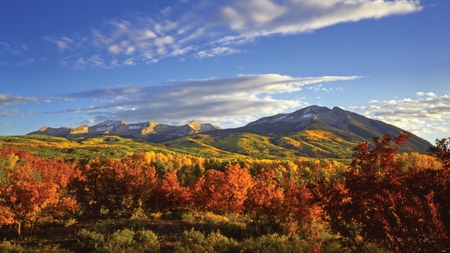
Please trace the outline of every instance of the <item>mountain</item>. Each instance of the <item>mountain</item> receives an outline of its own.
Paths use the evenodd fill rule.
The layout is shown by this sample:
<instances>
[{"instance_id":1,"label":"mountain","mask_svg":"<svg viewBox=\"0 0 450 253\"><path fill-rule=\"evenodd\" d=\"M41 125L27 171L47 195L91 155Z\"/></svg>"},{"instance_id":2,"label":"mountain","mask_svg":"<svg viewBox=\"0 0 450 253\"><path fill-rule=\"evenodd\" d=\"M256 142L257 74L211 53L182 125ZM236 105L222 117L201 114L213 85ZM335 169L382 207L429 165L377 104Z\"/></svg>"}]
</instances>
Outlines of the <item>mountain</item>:
<instances>
[{"instance_id":1,"label":"mountain","mask_svg":"<svg viewBox=\"0 0 450 253\"><path fill-rule=\"evenodd\" d=\"M123 121L106 121L90 127L85 125L74 128L63 127L59 128L44 127L29 134L37 134L64 137L68 138L82 136L87 137L109 135L139 139L162 144L169 149L180 152L194 154L207 153L213 155L217 153L263 158L298 157L350 158L356 145L361 142L370 141L374 137L390 133L393 137L405 131L395 126L335 107L331 109L324 107L313 105L288 114L282 114L261 118L242 127L230 129L222 129L211 124L202 124L194 121L182 126L173 126L150 121L142 123L129 124ZM409 132L412 136L405 145L400 146L400 152L413 152L426 153L433 144Z\"/></svg>"},{"instance_id":2,"label":"mountain","mask_svg":"<svg viewBox=\"0 0 450 253\"><path fill-rule=\"evenodd\" d=\"M361 142L370 141L374 137L389 134L393 137L402 132L408 132L395 126L335 107L331 109L313 105L288 114L279 114L259 119L239 128L211 131L200 135L207 135L211 138L192 136L186 136L176 140L167 142L166 146L174 148L180 147L180 143L185 143L187 139L223 150L260 158L304 156L311 157L344 158L350 158L356 145ZM400 147L400 152L413 152L426 153L433 144L409 132L412 136L405 145Z\"/></svg>"},{"instance_id":3,"label":"mountain","mask_svg":"<svg viewBox=\"0 0 450 253\"><path fill-rule=\"evenodd\" d=\"M220 130L220 128L211 124L204 124L194 121L182 126L176 126L158 123L153 121L149 121L142 123L136 123L130 124L124 121L116 121L108 120L91 127L84 125L73 128L65 127L57 128L53 128L45 126L36 131L29 133L32 134L45 135L70 138L80 136L90 136L113 135L124 137L144 139L151 142L161 142L192 134L201 133L213 130Z\"/></svg>"}]
</instances>

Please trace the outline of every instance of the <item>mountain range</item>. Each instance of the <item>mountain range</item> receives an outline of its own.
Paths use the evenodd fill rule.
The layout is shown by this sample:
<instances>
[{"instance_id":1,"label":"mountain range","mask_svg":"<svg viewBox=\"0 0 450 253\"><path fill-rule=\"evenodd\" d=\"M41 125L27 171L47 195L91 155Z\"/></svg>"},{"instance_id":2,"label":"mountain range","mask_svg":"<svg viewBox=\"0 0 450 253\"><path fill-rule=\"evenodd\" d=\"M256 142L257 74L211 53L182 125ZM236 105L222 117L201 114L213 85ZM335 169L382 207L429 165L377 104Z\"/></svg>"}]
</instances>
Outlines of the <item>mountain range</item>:
<instances>
[{"instance_id":1,"label":"mountain range","mask_svg":"<svg viewBox=\"0 0 450 253\"><path fill-rule=\"evenodd\" d=\"M74 128L65 127L57 128L44 127L29 134L49 135L69 138L81 136L95 136L112 135L143 140L151 142L162 143L167 147L174 150L196 152L208 153L212 155L217 152L231 152L244 155L263 158L303 156L312 157L345 158L351 157L353 149L359 142L370 141L373 137L380 136L388 133L394 136L406 131L395 126L335 107L331 109L324 107L313 105L288 114L282 114L261 118L242 127L229 129L222 129L211 124L204 124L194 121L182 126L173 126L150 121L132 124L122 121L106 121L90 127L85 125ZM425 153L432 144L418 136L408 133L412 135L405 146L401 147L401 151Z\"/></svg>"},{"instance_id":2,"label":"mountain range","mask_svg":"<svg viewBox=\"0 0 450 253\"><path fill-rule=\"evenodd\" d=\"M138 123L130 124L124 121L118 121L108 120L90 127L86 125L82 125L74 128L67 127L53 128L45 126L36 131L29 133L32 134L38 134L71 138L71 137L84 136L114 135L131 138L140 138L152 142L161 142L193 134L205 132L213 130L219 130L222 128L209 124L202 124L193 120L189 123L181 126L176 126L158 123L153 121L149 121L142 123Z\"/></svg>"}]
</instances>

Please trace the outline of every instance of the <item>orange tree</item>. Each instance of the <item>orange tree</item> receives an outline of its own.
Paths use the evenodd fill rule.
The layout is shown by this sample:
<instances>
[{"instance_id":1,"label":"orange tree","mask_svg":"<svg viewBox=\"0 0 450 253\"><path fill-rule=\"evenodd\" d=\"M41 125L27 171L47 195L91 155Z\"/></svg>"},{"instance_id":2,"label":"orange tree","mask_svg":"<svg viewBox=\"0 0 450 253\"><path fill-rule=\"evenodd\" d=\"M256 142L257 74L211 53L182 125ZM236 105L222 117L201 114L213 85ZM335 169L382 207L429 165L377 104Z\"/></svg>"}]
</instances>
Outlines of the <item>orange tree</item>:
<instances>
[{"instance_id":1,"label":"orange tree","mask_svg":"<svg viewBox=\"0 0 450 253\"><path fill-rule=\"evenodd\" d=\"M398 149L395 145L391 145L391 136L387 134L382 138L373 138L374 143L373 147L368 143L360 143L355 149L353 160L342 184L334 184L330 185L325 182L318 182L313 192L323 209L332 229L343 237L346 243L356 251L363 252L367 249L364 242L371 242L395 252L441 252L446 249L450 248L448 214L449 188L449 177L448 170L433 170L429 169L421 170L414 170L408 173L403 172L399 163L395 162L394 157ZM395 138L395 144L403 144L410 137L405 134L401 134Z\"/></svg>"},{"instance_id":2,"label":"orange tree","mask_svg":"<svg viewBox=\"0 0 450 253\"><path fill-rule=\"evenodd\" d=\"M235 164L226 167L223 172L214 169L210 169L205 172L205 175L200 178L193 187L193 196L195 201L195 205L203 209L223 213L233 212L236 213L240 213L244 211L244 203L247 198L247 191L253 186L254 181L249 172L249 167L246 163L242 168L239 164Z\"/></svg>"},{"instance_id":3,"label":"orange tree","mask_svg":"<svg viewBox=\"0 0 450 253\"><path fill-rule=\"evenodd\" d=\"M192 201L191 193L189 188L180 185L177 174L177 170L173 169L169 169L169 170L163 173L163 178L156 183L156 186L150 198L148 198L147 205L149 209L156 211L174 211L179 209L183 209L189 207Z\"/></svg>"},{"instance_id":4,"label":"orange tree","mask_svg":"<svg viewBox=\"0 0 450 253\"><path fill-rule=\"evenodd\" d=\"M263 222L266 228L281 229L288 233L297 233L301 231L301 226L306 223L309 218L311 206L309 204L311 198L308 190L305 185L298 182L291 178L279 179L273 170L263 170L255 176L254 183L248 190L247 198L244 204L246 212L254 215L259 220Z\"/></svg>"},{"instance_id":5,"label":"orange tree","mask_svg":"<svg viewBox=\"0 0 450 253\"><path fill-rule=\"evenodd\" d=\"M22 237L23 228L28 228L29 233L31 234L37 222L46 220L50 221L53 219L78 210L78 206L75 200L67 190L66 185L74 178L79 177L79 173L74 164L68 164L56 161L49 161L33 156L30 152L13 148L2 148L1 153L2 163L0 167L0 225L16 225L18 237Z\"/></svg>"},{"instance_id":6,"label":"orange tree","mask_svg":"<svg viewBox=\"0 0 450 253\"><path fill-rule=\"evenodd\" d=\"M82 177L71 184L71 188L77 191L77 198L86 216L95 218L104 216L108 217L129 216L134 209L142 206L151 195L156 183L157 174L154 166L150 165L144 155L137 154L133 156L128 156L121 160L111 159L103 159L96 158L81 168L82 172Z\"/></svg>"},{"instance_id":7,"label":"orange tree","mask_svg":"<svg viewBox=\"0 0 450 253\"><path fill-rule=\"evenodd\" d=\"M276 215L280 213L285 198L284 194L284 190L277 181L277 177L273 170L263 170L255 176L255 182L252 187L248 191L248 197L245 202L245 208L246 212L257 215L262 219L267 220L268 225L275 225L280 223L279 217Z\"/></svg>"}]
</instances>

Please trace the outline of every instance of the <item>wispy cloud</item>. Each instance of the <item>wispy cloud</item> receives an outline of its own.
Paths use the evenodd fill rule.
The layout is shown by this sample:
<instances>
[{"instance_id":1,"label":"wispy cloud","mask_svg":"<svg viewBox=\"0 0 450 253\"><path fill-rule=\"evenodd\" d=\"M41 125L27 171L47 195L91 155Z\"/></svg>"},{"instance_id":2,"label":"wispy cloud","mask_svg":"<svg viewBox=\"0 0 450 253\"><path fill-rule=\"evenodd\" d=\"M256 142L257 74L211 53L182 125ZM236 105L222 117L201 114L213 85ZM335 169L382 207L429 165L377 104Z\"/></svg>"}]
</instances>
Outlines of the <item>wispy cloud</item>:
<instances>
[{"instance_id":1,"label":"wispy cloud","mask_svg":"<svg viewBox=\"0 0 450 253\"><path fill-rule=\"evenodd\" d=\"M423 134L435 132L441 132L446 133L450 132L450 126L447 126L446 122L450 117L450 94L445 94L440 96L432 92L417 92L415 99L407 98L396 100L385 100L383 101L373 100L369 102L369 106L356 107L351 107L352 110L363 113L367 116L387 122L409 131L413 132L416 134Z\"/></svg>"},{"instance_id":2,"label":"wispy cloud","mask_svg":"<svg viewBox=\"0 0 450 253\"><path fill-rule=\"evenodd\" d=\"M288 93L301 91L305 85L358 79L358 76L331 76L299 78L276 74L265 74L263 75L244 75L231 78L219 79L190 80L174 82L159 86L125 87L118 88L98 89L64 95L63 97L73 100L86 99L92 99L96 102L96 106L56 111L52 113L87 113L99 121L114 118L133 122L151 120L162 122L182 123L193 119L206 121L218 124L225 122L238 122L243 125L242 118L249 117L255 118L264 115L269 115L292 110L307 105L307 102L295 99L275 99L270 95Z\"/></svg>"},{"instance_id":3,"label":"wispy cloud","mask_svg":"<svg viewBox=\"0 0 450 253\"><path fill-rule=\"evenodd\" d=\"M186 57L203 58L242 52L237 46L253 41L257 38L272 35L280 35L305 33L340 23L355 22L365 19L378 19L393 15L398 15L416 12L423 9L418 0L360 0L356 1L340 0L328 0L324 1L310 0L249 0L245 1L237 0L204 0L194 3L182 3L188 9L181 15L172 8L167 8L161 11L161 16L150 17L143 14L137 14L131 19L117 19L105 21L103 26L95 27L85 36L74 35L50 36L44 38L54 44L59 51L84 54L76 58L71 59L71 66L80 67L113 67L137 64L148 64L157 62L167 57ZM101 55L105 60L104 64L92 64L85 60L91 58L95 55Z\"/></svg>"},{"instance_id":4,"label":"wispy cloud","mask_svg":"<svg viewBox=\"0 0 450 253\"><path fill-rule=\"evenodd\" d=\"M35 97L31 97L13 96L6 94L0 94L0 118L15 117L21 117L30 116L36 114L36 113L37 112L28 110L26 111L22 111L18 109L13 109L9 108L10 106L23 103L33 102L37 102L40 100L39 99ZM9 109L4 109L7 108Z\"/></svg>"},{"instance_id":5,"label":"wispy cloud","mask_svg":"<svg viewBox=\"0 0 450 253\"><path fill-rule=\"evenodd\" d=\"M21 111L17 109L9 110L2 109L0 106L0 118L4 118L19 117L23 117L35 115L38 112L34 111ZM6 122L3 126L7 126Z\"/></svg>"},{"instance_id":6,"label":"wispy cloud","mask_svg":"<svg viewBox=\"0 0 450 253\"><path fill-rule=\"evenodd\" d=\"M0 41L0 66L13 65L20 66L24 66L33 63L36 59L26 54L31 50L29 44L21 42L13 41Z\"/></svg>"},{"instance_id":7,"label":"wispy cloud","mask_svg":"<svg viewBox=\"0 0 450 253\"><path fill-rule=\"evenodd\" d=\"M237 53L241 52L239 50L227 47L217 47L207 50L203 50L198 52L197 55L200 58L206 58L219 56L224 55L228 55Z\"/></svg>"},{"instance_id":8,"label":"wispy cloud","mask_svg":"<svg viewBox=\"0 0 450 253\"><path fill-rule=\"evenodd\" d=\"M17 96L13 96L6 94L0 94L0 106L3 105L8 105L26 102L37 102L38 100L38 98L34 97L27 97Z\"/></svg>"}]
</instances>

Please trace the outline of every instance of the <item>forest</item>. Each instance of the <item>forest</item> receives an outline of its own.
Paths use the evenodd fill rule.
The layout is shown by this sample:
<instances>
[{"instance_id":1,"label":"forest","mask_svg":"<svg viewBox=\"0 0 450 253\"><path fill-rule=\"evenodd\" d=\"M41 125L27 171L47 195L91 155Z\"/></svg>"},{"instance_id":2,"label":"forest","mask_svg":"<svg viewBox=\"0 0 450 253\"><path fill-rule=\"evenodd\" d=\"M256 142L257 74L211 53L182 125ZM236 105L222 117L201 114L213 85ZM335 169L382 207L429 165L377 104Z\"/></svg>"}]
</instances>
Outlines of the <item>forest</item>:
<instances>
[{"instance_id":1,"label":"forest","mask_svg":"<svg viewBox=\"0 0 450 253\"><path fill-rule=\"evenodd\" d=\"M407 133L394 136L387 134L368 142L363 142L354 147L353 158L347 161L308 158L272 159L228 159L197 156L189 154L160 152L156 150L138 152L117 157L94 156L88 159L70 159L40 156L21 146L2 145L0 152L0 252L447 252L450 246L450 137L438 140L427 154L397 152L408 139Z\"/></svg>"}]
</instances>

